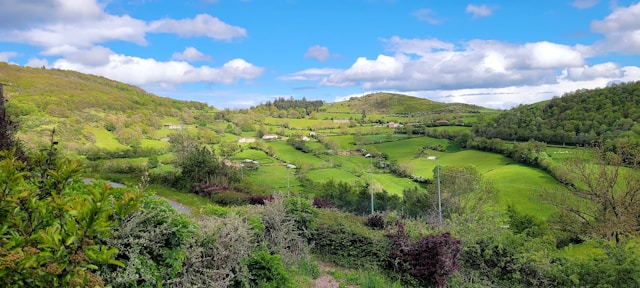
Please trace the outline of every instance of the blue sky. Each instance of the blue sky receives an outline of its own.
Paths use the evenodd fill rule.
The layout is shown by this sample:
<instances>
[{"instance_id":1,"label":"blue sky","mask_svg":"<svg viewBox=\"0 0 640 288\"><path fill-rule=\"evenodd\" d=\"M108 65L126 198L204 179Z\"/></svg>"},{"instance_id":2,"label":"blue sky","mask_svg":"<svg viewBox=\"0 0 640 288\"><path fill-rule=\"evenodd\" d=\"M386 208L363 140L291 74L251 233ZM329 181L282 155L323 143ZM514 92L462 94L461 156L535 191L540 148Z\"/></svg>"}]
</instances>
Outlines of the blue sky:
<instances>
[{"instance_id":1,"label":"blue sky","mask_svg":"<svg viewBox=\"0 0 640 288\"><path fill-rule=\"evenodd\" d=\"M98 75L139 86L156 95L205 102L217 108L244 108L266 102L276 97L292 97L334 102L377 91L392 91L443 102L465 102L495 108L509 108L519 104L536 102L579 89L601 87L617 81L640 81L640 5L637 1L589 0L497 1L477 2L458 1L348 0L269 0L0 0L0 61L26 66L66 69Z\"/></svg>"}]
</instances>

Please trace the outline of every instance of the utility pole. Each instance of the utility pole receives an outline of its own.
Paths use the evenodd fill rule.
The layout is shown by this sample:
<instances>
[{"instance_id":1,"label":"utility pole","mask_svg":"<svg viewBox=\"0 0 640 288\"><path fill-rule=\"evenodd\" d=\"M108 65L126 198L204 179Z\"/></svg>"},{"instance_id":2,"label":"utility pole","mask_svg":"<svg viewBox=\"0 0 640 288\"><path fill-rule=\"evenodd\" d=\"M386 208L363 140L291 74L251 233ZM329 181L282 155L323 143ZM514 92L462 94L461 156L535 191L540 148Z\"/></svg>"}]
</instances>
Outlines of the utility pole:
<instances>
[{"instance_id":1,"label":"utility pole","mask_svg":"<svg viewBox=\"0 0 640 288\"><path fill-rule=\"evenodd\" d=\"M374 213L374 197L373 176L372 171L373 173L372 165L372 161L373 157L370 157L370 167L371 185L371 215L375 214Z\"/></svg>"},{"instance_id":2,"label":"utility pole","mask_svg":"<svg viewBox=\"0 0 640 288\"><path fill-rule=\"evenodd\" d=\"M368 153L368 154L365 155L366 158L370 158L370 182L369 186L371 194L371 215L375 214L374 213L374 198L373 179L373 167L372 165L373 155L372 155Z\"/></svg>"},{"instance_id":3,"label":"utility pole","mask_svg":"<svg viewBox=\"0 0 640 288\"><path fill-rule=\"evenodd\" d=\"M435 156L430 156L426 159L434 161L433 160L437 161L437 186L438 206L438 213L439 223L441 227L443 223L442 213L441 198L441 193L440 184L441 186L440 179L440 169L439 158Z\"/></svg>"},{"instance_id":4,"label":"utility pole","mask_svg":"<svg viewBox=\"0 0 640 288\"><path fill-rule=\"evenodd\" d=\"M438 157L437 168L437 180L438 182L437 186L438 194L438 207L439 221L441 227L443 223L442 212L441 202L440 177L440 168L439 159Z\"/></svg>"}]
</instances>

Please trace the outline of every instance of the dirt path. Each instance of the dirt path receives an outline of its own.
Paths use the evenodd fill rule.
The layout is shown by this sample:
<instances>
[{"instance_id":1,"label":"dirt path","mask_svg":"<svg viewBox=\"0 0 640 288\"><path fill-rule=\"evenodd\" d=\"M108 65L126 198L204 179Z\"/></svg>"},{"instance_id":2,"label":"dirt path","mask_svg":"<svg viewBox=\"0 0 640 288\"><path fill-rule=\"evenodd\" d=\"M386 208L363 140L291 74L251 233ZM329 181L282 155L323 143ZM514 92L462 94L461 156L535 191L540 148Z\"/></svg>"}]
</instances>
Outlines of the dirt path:
<instances>
[{"instance_id":1,"label":"dirt path","mask_svg":"<svg viewBox=\"0 0 640 288\"><path fill-rule=\"evenodd\" d=\"M314 284L309 288L338 288L341 284L332 277L332 276L328 275L324 275L317 278L314 282Z\"/></svg>"},{"instance_id":2,"label":"dirt path","mask_svg":"<svg viewBox=\"0 0 640 288\"><path fill-rule=\"evenodd\" d=\"M309 288L336 288L340 287L341 282L337 280L332 276L330 274L336 270L336 266L329 263L322 261L318 262L320 268L321 276L316 279L313 284ZM355 288L355 286L350 285L348 286L341 286L344 287L351 288Z\"/></svg>"},{"instance_id":3,"label":"dirt path","mask_svg":"<svg viewBox=\"0 0 640 288\"><path fill-rule=\"evenodd\" d=\"M190 209L175 201L156 195L155 197L162 199L166 201L177 211L184 214L190 214L191 210ZM107 182L107 184L115 188L123 188L127 186L123 184L115 182ZM91 184L91 183L96 180L92 178L85 178L84 177L83 182L87 184Z\"/></svg>"}]
</instances>

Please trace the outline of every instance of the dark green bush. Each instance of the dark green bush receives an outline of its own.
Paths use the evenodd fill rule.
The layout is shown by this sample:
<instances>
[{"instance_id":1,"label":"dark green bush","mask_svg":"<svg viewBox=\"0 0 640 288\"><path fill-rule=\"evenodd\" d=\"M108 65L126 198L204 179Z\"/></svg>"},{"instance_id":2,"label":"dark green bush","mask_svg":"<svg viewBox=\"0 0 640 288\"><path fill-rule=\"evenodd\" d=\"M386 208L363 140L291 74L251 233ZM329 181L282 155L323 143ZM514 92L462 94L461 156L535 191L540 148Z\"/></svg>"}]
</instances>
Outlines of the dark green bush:
<instances>
[{"instance_id":1,"label":"dark green bush","mask_svg":"<svg viewBox=\"0 0 640 288\"><path fill-rule=\"evenodd\" d=\"M246 264L251 276L250 283L250 287L264 287L266 288L271 287L275 288L286 287L294 287L293 283L284 267L284 265L278 254L272 255L263 246L252 253L246 263Z\"/></svg>"},{"instance_id":2,"label":"dark green bush","mask_svg":"<svg viewBox=\"0 0 640 288\"><path fill-rule=\"evenodd\" d=\"M318 223L312 234L312 250L327 260L339 265L350 268L370 268L383 267L387 260L389 253L389 243L382 232L374 231L367 228L364 224L364 219L355 216L351 214L329 211L321 211Z\"/></svg>"},{"instance_id":3,"label":"dark green bush","mask_svg":"<svg viewBox=\"0 0 640 288\"><path fill-rule=\"evenodd\" d=\"M181 270L185 255L184 249L195 232L195 226L188 221L184 215L179 214L164 200L150 196L145 196L143 204L139 210L118 219L119 225L113 231L113 236L101 240L108 245L119 250L115 258L125 263L125 267L103 266L99 274L106 282L117 287L141 287L165 285L178 275Z\"/></svg>"},{"instance_id":4,"label":"dark green bush","mask_svg":"<svg viewBox=\"0 0 640 288\"><path fill-rule=\"evenodd\" d=\"M314 229L318 215L318 211L314 208L310 200L305 199L301 198L286 198L286 212L293 217L296 227L301 236L308 240L311 236L312 230Z\"/></svg>"},{"instance_id":5,"label":"dark green bush","mask_svg":"<svg viewBox=\"0 0 640 288\"><path fill-rule=\"evenodd\" d=\"M232 191L224 191L222 192L215 193L211 195L211 200L216 203L222 205L231 206L235 206L244 205L249 203L249 195L244 193Z\"/></svg>"}]
</instances>

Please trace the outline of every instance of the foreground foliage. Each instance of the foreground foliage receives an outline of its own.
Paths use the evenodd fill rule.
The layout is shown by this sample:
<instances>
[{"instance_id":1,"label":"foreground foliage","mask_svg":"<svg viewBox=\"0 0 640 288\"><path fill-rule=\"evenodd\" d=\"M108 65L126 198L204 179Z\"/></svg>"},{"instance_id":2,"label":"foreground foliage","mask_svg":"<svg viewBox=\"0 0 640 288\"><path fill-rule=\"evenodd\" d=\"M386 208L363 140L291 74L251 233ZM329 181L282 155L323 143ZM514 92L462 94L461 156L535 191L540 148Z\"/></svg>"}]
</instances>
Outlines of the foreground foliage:
<instances>
[{"instance_id":1,"label":"foreground foliage","mask_svg":"<svg viewBox=\"0 0 640 288\"><path fill-rule=\"evenodd\" d=\"M112 229L118 225L117 219L124 217L139 207L141 194L137 191L118 191L106 185L87 186L76 178L80 164L64 160L52 167L41 177L30 175L25 163L15 158L11 151L0 152L0 219L3 219L0 228L0 286L7 287L38 286L102 286L104 281L95 273L102 266L124 266L123 262L115 258L118 250L105 244L102 239L112 236Z\"/></svg>"}]
</instances>

